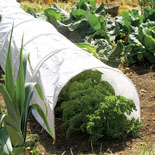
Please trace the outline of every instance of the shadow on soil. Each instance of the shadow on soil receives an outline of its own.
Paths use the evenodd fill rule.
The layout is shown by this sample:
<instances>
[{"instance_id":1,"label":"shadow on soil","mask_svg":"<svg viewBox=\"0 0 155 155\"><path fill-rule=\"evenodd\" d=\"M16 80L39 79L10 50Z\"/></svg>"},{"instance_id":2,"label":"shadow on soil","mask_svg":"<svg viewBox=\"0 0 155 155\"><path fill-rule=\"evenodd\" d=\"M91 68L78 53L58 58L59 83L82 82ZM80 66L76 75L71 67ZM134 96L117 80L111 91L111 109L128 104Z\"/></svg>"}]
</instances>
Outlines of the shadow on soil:
<instances>
[{"instance_id":1,"label":"shadow on soil","mask_svg":"<svg viewBox=\"0 0 155 155\"><path fill-rule=\"evenodd\" d=\"M132 70L138 74L138 75L142 75L150 72L155 72L155 64L152 65L145 63L146 64L140 63L139 64L131 65L130 68Z\"/></svg>"}]
</instances>

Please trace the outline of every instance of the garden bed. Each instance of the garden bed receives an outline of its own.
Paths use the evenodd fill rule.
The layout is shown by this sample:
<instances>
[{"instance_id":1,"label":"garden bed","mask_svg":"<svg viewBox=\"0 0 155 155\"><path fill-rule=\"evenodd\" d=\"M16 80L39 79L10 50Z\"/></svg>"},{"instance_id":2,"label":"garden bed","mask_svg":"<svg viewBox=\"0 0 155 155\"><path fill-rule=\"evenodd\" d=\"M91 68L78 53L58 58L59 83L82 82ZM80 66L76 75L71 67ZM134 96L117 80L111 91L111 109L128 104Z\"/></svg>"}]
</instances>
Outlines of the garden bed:
<instances>
[{"instance_id":1,"label":"garden bed","mask_svg":"<svg viewBox=\"0 0 155 155\"><path fill-rule=\"evenodd\" d=\"M45 132L46 131L41 132L41 127L32 116L29 121L28 129L29 133L33 133L36 134L36 133L40 136L40 140L37 144L38 152L40 154L47 154L45 155L53 154L60 155L64 153L65 155L71 154L72 151L74 155L79 154L93 154L93 150L96 154L102 153L101 154L105 153L106 154L121 154L138 153L144 150L145 146L148 151L153 148L153 145L155 148L155 86L155 69L154 67L146 66L137 66L139 65L128 68L124 70L124 71L129 78L131 78L136 87L137 87L140 98L141 104L141 111L143 126L140 133L141 133L141 137L139 138L123 140L109 140L103 139L101 145L92 147L89 141L88 140L88 136L80 132L74 133L68 141L66 139L65 135L65 131L60 127L61 125L61 119L60 117L56 117L55 121L56 131L56 142L53 146L51 137Z\"/></svg>"}]
</instances>

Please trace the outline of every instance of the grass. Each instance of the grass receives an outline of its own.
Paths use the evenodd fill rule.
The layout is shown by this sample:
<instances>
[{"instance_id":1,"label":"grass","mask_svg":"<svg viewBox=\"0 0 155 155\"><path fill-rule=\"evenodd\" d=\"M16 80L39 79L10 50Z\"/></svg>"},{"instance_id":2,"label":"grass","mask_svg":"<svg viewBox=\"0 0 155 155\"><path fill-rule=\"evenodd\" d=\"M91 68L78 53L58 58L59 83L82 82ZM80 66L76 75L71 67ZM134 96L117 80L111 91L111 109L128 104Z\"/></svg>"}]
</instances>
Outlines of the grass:
<instances>
[{"instance_id":1,"label":"grass","mask_svg":"<svg viewBox=\"0 0 155 155\"><path fill-rule=\"evenodd\" d=\"M29 9L34 10L39 13L41 13L42 12L51 5L52 5L56 2L60 7L68 12L70 12L71 7L79 0L59 0L61 1L57 0L19 0L20 3L21 1L21 8L23 8L26 12L28 8ZM118 15L121 15L121 12L124 10L129 10L133 8L136 9L140 9L140 7L138 5L138 0L113 0L115 1L110 0L106 1L107 0L97 0L97 3L100 4L102 2L106 3L107 2L120 2L120 5Z\"/></svg>"},{"instance_id":2,"label":"grass","mask_svg":"<svg viewBox=\"0 0 155 155\"><path fill-rule=\"evenodd\" d=\"M42 4L42 5L35 2L36 3L31 3L28 1L24 2L21 2L21 8L25 10L26 12L28 8L29 9L34 10L39 13L43 12L47 7L48 9L48 5L44 4Z\"/></svg>"},{"instance_id":3,"label":"grass","mask_svg":"<svg viewBox=\"0 0 155 155\"><path fill-rule=\"evenodd\" d=\"M49 7L49 6L54 4L55 3L51 1L49 4L43 3L39 3L36 1L33 2L33 3L28 0L29 1L23 1L19 4L21 4L21 8L26 11L29 9L32 10L37 11L35 12L40 13L44 12L45 9ZM68 12L69 12L71 8L77 1L78 0L71 0L67 2L57 2L57 3L60 7Z\"/></svg>"}]
</instances>

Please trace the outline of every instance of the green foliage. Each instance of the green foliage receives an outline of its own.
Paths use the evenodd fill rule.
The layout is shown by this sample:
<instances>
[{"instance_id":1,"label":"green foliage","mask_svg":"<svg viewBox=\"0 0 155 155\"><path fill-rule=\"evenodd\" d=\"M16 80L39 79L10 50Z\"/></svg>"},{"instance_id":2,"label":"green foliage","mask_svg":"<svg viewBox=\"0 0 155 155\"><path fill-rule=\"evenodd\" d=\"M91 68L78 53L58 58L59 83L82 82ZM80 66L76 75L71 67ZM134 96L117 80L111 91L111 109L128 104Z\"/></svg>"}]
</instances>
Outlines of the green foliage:
<instances>
[{"instance_id":1,"label":"green foliage","mask_svg":"<svg viewBox=\"0 0 155 155\"><path fill-rule=\"evenodd\" d=\"M92 44L86 43L80 43L78 44L77 45L77 46L89 52L90 53L94 54L92 55L95 56L97 59L98 57L96 51L93 46L90 45Z\"/></svg>"},{"instance_id":2,"label":"green foliage","mask_svg":"<svg viewBox=\"0 0 155 155\"><path fill-rule=\"evenodd\" d=\"M155 0L140 0L138 1L140 8L141 6L141 12L144 13L145 8L147 8L151 9L151 8L155 9Z\"/></svg>"},{"instance_id":3,"label":"green foliage","mask_svg":"<svg viewBox=\"0 0 155 155\"><path fill-rule=\"evenodd\" d=\"M62 114L62 118L63 122L62 126L66 129L66 137L69 138L72 133L79 130L85 132L89 134L93 143L96 143L99 139L103 138L125 138L128 136L132 136L134 137L139 136L139 130L141 127L141 122L137 119L132 118L131 120L128 120L125 113L129 115L132 111L136 109L135 105L133 101L122 96L115 96L115 92L111 85L106 81L101 81L101 72L97 71L88 70L88 71L83 72L72 79L62 90L59 96L58 102L61 108Z\"/></svg>"},{"instance_id":4,"label":"green foliage","mask_svg":"<svg viewBox=\"0 0 155 155\"><path fill-rule=\"evenodd\" d=\"M133 32L129 33L128 40L128 45L126 47L126 54L127 52L126 58L129 63L142 62L147 61L154 65L155 61L155 42L155 32L154 28L155 26L155 22L153 21L149 21L149 20L145 23L141 23L139 27L134 27ZM130 61L132 62L129 62Z\"/></svg>"},{"instance_id":5,"label":"green foliage","mask_svg":"<svg viewBox=\"0 0 155 155\"><path fill-rule=\"evenodd\" d=\"M12 68L11 44L13 29L12 29L7 55L5 69L5 84L1 84L0 86L0 90L3 96L6 106L7 110L7 114L0 114L0 135L4 135L0 137L0 142L1 146L0 151L4 152L6 154L10 154L11 151L14 154L19 154L23 151L26 141L27 127L27 123L28 117L32 110L33 109L37 111L44 122L50 134L54 139L53 134L46 119L46 117L43 111L40 106L36 104L30 105L30 102L32 98L34 90L35 87L38 93L38 94L44 103L44 100L43 95L39 85L35 83L25 83L26 72L27 62L28 57L26 53L23 53L23 39L22 42L20 53L20 64L18 74L16 81L16 84L14 84L14 78Z\"/></svg>"},{"instance_id":6,"label":"green foliage","mask_svg":"<svg viewBox=\"0 0 155 155\"><path fill-rule=\"evenodd\" d=\"M48 21L54 25L56 27L62 27L64 23L65 25L64 27L68 28L69 31L73 31L78 29L79 32L87 33L86 30L86 29L90 31L91 33L101 28L101 25L98 16L99 15L103 14L104 10L104 6L102 3L97 9L96 6L96 0L82 0L78 2L74 5L70 13L71 14L66 13L65 11L58 7L58 5L54 4L54 6L49 8L44 11L44 15L47 17ZM88 24L85 24L86 27L84 31L82 28L84 28L81 26L83 22Z\"/></svg>"},{"instance_id":7,"label":"green foliage","mask_svg":"<svg viewBox=\"0 0 155 155\"><path fill-rule=\"evenodd\" d=\"M142 43L146 48L146 49L154 54L155 54L155 21L149 21L148 19L147 23L144 23L140 25L139 32L139 38Z\"/></svg>"},{"instance_id":8,"label":"green foliage","mask_svg":"<svg viewBox=\"0 0 155 155\"><path fill-rule=\"evenodd\" d=\"M51 23L57 28L59 32L67 36L68 38L68 34L73 35L78 38L73 41L78 40L78 46L90 52L95 56L105 63L111 66L116 67L121 63L125 63L129 65L134 63L141 62L148 62L152 64L155 64L154 45L154 38L155 4L155 0L148 0L150 1L143 0L139 1L140 6L142 6L143 10L142 16L138 10L122 11L122 15L120 17L112 18L105 13L104 3L101 3L98 7L96 4L96 0L79 0L72 8L70 13L68 13L55 4L49 8L45 9L44 14L47 20ZM148 24L150 20L151 24ZM79 34L75 36L74 34ZM147 32L144 30L147 29Z\"/></svg>"}]
</instances>

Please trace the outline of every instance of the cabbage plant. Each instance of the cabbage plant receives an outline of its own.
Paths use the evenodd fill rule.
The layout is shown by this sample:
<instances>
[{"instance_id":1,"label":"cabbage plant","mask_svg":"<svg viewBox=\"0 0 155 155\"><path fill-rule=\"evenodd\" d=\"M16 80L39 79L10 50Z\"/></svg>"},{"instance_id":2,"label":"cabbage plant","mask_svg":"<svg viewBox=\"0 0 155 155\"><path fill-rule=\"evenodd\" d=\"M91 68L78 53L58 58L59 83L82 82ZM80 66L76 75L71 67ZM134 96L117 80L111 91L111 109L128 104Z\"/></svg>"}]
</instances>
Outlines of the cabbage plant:
<instances>
[{"instance_id":1,"label":"cabbage plant","mask_svg":"<svg viewBox=\"0 0 155 155\"><path fill-rule=\"evenodd\" d=\"M38 104L30 104L34 92L34 88L36 88L37 92L44 104L45 104L41 88L38 84L34 82L26 83L25 80L28 55L25 53L23 53L23 38L20 53L20 64L18 74L15 85L14 80L12 68L11 49L11 40L13 31L13 27L12 30L8 49L5 67L5 82L4 84L0 84L0 90L3 96L5 103L7 111L7 113L5 114L0 113L0 154L7 154L7 155L11 154L15 154L15 155L19 154L24 151L24 146L26 145L27 123L28 118L33 109L37 111L43 120L46 127L48 131L54 140L53 132L52 134L52 132L47 121L46 116L41 108Z\"/></svg>"}]
</instances>

